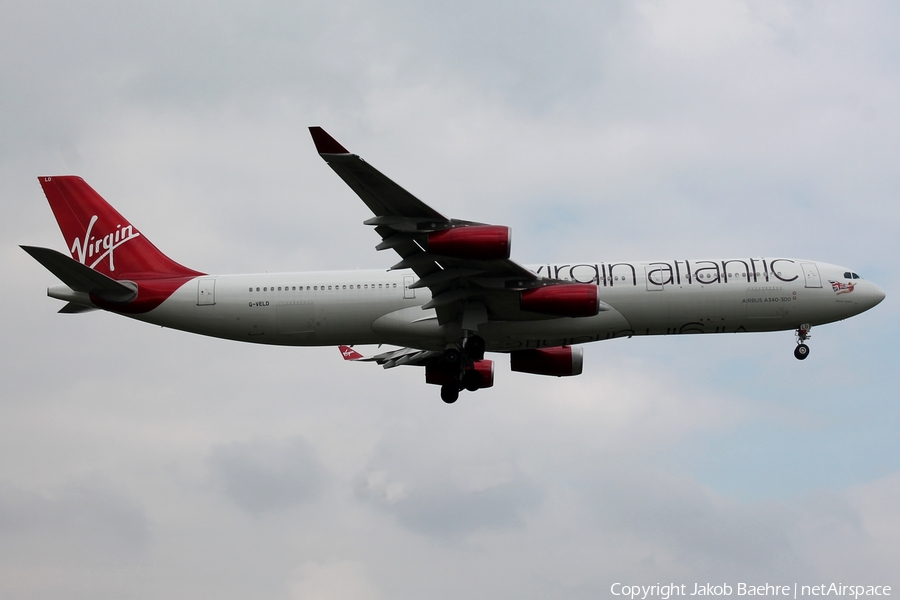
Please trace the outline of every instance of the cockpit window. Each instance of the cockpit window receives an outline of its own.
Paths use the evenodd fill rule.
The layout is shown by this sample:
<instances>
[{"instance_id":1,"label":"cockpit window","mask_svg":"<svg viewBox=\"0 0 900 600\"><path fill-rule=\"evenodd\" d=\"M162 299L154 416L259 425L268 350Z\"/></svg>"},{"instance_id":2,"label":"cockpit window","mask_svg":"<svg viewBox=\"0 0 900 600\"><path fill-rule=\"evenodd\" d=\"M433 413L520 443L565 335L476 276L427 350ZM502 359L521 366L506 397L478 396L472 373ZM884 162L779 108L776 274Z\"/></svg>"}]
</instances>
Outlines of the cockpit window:
<instances>
[{"instance_id":1,"label":"cockpit window","mask_svg":"<svg viewBox=\"0 0 900 600\"><path fill-rule=\"evenodd\" d=\"M859 275L853 272L845 272L843 276L844 276L845 279L860 279Z\"/></svg>"}]
</instances>

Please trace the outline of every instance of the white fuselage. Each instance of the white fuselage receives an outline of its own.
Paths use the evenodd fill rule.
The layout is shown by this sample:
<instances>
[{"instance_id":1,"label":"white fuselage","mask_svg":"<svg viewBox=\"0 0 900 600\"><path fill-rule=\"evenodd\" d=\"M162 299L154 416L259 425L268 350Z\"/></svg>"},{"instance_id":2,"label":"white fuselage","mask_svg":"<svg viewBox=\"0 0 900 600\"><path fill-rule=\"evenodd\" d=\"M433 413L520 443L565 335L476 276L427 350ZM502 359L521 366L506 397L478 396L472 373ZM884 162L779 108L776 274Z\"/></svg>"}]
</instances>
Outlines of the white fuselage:
<instances>
[{"instance_id":1,"label":"white fuselage","mask_svg":"<svg viewBox=\"0 0 900 600\"><path fill-rule=\"evenodd\" d=\"M841 267L801 259L746 259L554 264L527 267L542 276L599 285L601 300L612 308L591 317L541 317L520 321L489 321L477 327L489 351L500 351L565 345L638 335L767 331L796 329L803 324L816 325L844 319L871 308L885 296L878 287ZM410 289L416 278L412 271L353 271L203 276L189 281L154 310L133 317L159 325L216 337L265 344L305 346L376 344L384 343L438 351L461 336L459 326L439 326L434 309L421 310L421 306L432 298L427 288Z\"/></svg>"}]
</instances>

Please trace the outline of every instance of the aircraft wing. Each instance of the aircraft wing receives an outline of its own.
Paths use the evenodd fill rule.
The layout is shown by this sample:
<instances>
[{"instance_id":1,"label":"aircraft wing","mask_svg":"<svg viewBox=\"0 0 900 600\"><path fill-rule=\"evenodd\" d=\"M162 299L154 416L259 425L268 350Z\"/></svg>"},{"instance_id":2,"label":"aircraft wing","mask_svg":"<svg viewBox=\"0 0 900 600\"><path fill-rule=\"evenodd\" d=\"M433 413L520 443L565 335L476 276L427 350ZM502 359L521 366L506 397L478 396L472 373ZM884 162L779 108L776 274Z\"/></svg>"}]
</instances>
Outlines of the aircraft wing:
<instances>
[{"instance_id":1,"label":"aircraft wing","mask_svg":"<svg viewBox=\"0 0 900 600\"><path fill-rule=\"evenodd\" d=\"M508 228L448 218L442 215L408 192L356 155L349 152L320 127L310 127L310 132L320 155L363 201L374 214L365 224L373 226L383 241L376 246L377 250L393 249L402 259L390 269L412 269L419 278L410 288L428 287L433 297L422 309L435 308L440 324L464 320L476 325L489 319L518 320L547 318L531 313L523 313L519 307L519 291L565 282L544 278L509 259ZM469 228L462 234L485 235L499 235L506 231L506 255L488 252L486 256L463 252L448 256L445 251L437 252L433 250L435 235L456 236L461 228ZM464 311L474 309L471 317L464 317Z\"/></svg>"}]
</instances>

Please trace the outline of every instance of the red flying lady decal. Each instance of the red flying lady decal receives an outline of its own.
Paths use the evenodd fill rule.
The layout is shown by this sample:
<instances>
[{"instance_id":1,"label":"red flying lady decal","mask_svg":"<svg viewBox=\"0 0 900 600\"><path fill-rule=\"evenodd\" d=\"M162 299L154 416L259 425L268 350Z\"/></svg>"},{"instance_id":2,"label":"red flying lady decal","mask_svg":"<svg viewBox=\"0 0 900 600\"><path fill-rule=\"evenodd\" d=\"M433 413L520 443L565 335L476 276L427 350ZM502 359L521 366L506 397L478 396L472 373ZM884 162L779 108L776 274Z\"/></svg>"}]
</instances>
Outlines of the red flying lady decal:
<instances>
[{"instance_id":1,"label":"red flying lady decal","mask_svg":"<svg viewBox=\"0 0 900 600\"><path fill-rule=\"evenodd\" d=\"M855 288L855 284L851 282L845 283L833 280L829 280L835 293L838 294L842 294L849 293L853 292Z\"/></svg>"}]
</instances>

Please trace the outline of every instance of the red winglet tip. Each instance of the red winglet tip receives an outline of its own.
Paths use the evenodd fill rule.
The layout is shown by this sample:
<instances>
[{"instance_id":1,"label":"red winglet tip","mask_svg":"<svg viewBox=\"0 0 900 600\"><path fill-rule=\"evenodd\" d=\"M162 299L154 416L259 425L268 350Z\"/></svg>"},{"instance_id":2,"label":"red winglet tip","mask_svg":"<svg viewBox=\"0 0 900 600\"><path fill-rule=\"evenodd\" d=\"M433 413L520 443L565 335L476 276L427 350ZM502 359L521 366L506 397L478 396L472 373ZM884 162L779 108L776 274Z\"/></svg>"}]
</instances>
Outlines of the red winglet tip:
<instances>
[{"instance_id":1,"label":"red winglet tip","mask_svg":"<svg viewBox=\"0 0 900 600\"><path fill-rule=\"evenodd\" d=\"M339 143L320 127L312 125L309 129L317 150L321 154L349 154L349 152Z\"/></svg>"},{"instance_id":2,"label":"red winglet tip","mask_svg":"<svg viewBox=\"0 0 900 600\"><path fill-rule=\"evenodd\" d=\"M357 352L349 346L340 345L339 348L344 359L345 360L358 360L364 358L361 354Z\"/></svg>"}]
</instances>

